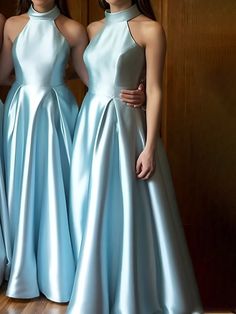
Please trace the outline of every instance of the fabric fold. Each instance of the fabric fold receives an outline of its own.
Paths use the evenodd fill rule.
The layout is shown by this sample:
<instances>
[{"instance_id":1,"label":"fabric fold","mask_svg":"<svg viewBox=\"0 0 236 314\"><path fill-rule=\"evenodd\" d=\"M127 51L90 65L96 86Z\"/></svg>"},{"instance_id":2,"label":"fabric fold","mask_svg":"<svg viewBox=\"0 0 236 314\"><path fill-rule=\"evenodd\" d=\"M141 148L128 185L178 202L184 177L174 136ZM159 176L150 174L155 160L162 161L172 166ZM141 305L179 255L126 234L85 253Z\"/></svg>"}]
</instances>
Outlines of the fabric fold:
<instances>
[{"instance_id":1,"label":"fabric fold","mask_svg":"<svg viewBox=\"0 0 236 314\"><path fill-rule=\"evenodd\" d=\"M4 110L2 102L0 100L0 286L4 280L4 279L8 279L10 269L12 249L11 248L10 236L9 223L9 216L7 207L7 203L5 185L5 176L3 164L2 138L3 124L3 110Z\"/></svg>"},{"instance_id":2,"label":"fabric fold","mask_svg":"<svg viewBox=\"0 0 236 314\"><path fill-rule=\"evenodd\" d=\"M18 298L32 298L38 296L42 291L49 299L59 302L67 302L70 298L74 277L75 267L68 222L68 204L70 163L73 131L78 111L76 101L63 85L53 89L31 86L16 86L14 91L8 97L6 104L4 135L4 150L6 171L7 193L8 197L11 232L11 241L13 252L11 270L7 290L7 296Z\"/></svg>"}]
</instances>

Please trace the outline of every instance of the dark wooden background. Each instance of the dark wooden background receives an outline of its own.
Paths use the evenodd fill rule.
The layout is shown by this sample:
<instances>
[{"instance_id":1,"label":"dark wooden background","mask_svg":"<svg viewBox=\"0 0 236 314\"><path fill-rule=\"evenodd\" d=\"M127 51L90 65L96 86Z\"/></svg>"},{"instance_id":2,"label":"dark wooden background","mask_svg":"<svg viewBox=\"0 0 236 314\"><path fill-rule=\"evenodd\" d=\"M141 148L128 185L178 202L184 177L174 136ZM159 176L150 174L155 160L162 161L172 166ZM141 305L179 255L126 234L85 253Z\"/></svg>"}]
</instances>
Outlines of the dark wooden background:
<instances>
[{"instance_id":1,"label":"dark wooden background","mask_svg":"<svg viewBox=\"0 0 236 314\"><path fill-rule=\"evenodd\" d=\"M167 34L168 46L164 85L163 123L162 132L170 162L180 210L203 302L206 309L225 310L236 309L236 0L230 0L152 0L155 11ZM95 0L68 0L72 16L85 25L104 15ZM67 82L80 102L83 96L84 90L77 80ZM14 14L14 1L8 2L1 0L0 9L7 17Z\"/></svg>"}]
</instances>

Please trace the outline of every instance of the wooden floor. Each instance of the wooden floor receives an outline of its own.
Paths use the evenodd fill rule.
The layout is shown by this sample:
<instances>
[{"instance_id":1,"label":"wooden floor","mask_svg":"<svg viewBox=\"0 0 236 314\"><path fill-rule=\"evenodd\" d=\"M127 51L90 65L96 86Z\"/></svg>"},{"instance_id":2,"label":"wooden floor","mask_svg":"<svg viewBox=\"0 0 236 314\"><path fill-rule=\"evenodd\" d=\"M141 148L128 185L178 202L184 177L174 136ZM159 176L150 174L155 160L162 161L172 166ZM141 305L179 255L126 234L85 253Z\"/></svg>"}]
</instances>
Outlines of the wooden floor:
<instances>
[{"instance_id":1,"label":"wooden floor","mask_svg":"<svg viewBox=\"0 0 236 314\"><path fill-rule=\"evenodd\" d=\"M44 296L38 298L27 300L12 299L5 296L5 287L2 287L0 291L0 314L65 314L66 312L67 304L59 304L52 302L48 301Z\"/></svg>"},{"instance_id":2,"label":"wooden floor","mask_svg":"<svg viewBox=\"0 0 236 314\"><path fill-rule=\"evenodd\" d=\"M35 299L27 300L19 300L9 298L5 296L5 287L0 288L0 314L65 314L66 312L67 305L65 304L59 304L48 301L44 296ZM231 312L208 312L205 314L228 314Z\"/></svg>"}]
</instances>

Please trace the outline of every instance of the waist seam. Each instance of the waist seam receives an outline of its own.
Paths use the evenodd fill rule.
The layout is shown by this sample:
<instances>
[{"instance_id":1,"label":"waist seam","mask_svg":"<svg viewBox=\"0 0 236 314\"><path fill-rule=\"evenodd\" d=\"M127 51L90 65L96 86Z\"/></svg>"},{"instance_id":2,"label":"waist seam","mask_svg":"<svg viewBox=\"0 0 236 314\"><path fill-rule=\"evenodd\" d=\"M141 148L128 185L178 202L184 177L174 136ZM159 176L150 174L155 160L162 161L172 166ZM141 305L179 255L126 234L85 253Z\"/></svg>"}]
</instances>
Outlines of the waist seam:
<instances>
[{"instance_id":1,"label":"waist seam","mask_svg":"<svg viewBox=\"0 0 236 314\"><path fill-rule=\"evenodd\" d=\"M26 86L41 87L47 87L54 88L65 85L65 82L64 81L59 83L60 84L54 84L56 85L50 84L36 84L32 83L34 84L31 83L21 82L17 80L12 84L16 84L20 86Z\"/></svg>"},{"instance_id":2,"label":"waist seam","mask_svg":"<svg viewBox=\"0 0 236 314\"><path fill-rule=\"evenodd\" d=\"M89 88L88 91L88 93L96 95L104 96L105 97L116 98L120 98L120 93L122 89L123 88L105 89L107 90L103 89L105 90L99 89Z\"/></svg>"}]
</instances>

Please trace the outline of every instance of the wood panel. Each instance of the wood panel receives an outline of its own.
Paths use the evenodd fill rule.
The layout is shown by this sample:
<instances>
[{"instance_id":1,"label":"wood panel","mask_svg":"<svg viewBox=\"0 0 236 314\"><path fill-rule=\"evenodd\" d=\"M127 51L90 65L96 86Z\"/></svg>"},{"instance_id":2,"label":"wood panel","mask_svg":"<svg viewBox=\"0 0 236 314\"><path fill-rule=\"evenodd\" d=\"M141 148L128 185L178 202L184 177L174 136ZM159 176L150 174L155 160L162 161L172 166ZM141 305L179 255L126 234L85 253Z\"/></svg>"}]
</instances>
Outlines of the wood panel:
<instances>
[{"instance_id":1,"label":"wood panel","mask_svg":"<svg viewBox=\"0 0 236 314\"><path fill-rule=\"evenodd\" d=\"M102 8L101 9L98 3L98 0L88 0L88 24L92 22L103 18L104 14L104 12Z\"/></svg>"},{"instance_id":2,"label":"wood panel","mask_svg":"<svg viewBox=\"0 0 236 314\"><path fill-rule=\"evenodd\" d=\"M0 1L0 11L4 16L9 17L13 15L15 15L16 9L16 2L14 1Z\"/></svg>"},{"instance_id":3,"label":"wood panel","mask_svg":"<svg viewBox=\"0 0 236 314\"><path fill-rule=\"evenodd\" d=\"M26 298L25 300L15 299L9 298L5 296L6 288L6 283L0 290L0 313L3 314L22 314L20 313L27 314L66 314L67 304L59 304L52 302L48 300L43 296L36 298L27 300Z\"/></svg>"},{"instance_id":4,"label":"wood panel","mask_svg":"<svg viewBox=\"0 0 236 314\"><path fill-rule=\"evenodd\" d=\"M222 1L218 0L212 1L171 0L163 2L163 23L167 30L168 50L166 70L165 101L165 138L181 213L184 223L203 300L206 307L221 308L236 308L235 292L236 288L236 252L235 248L236 230L236 196L235 192L236 178L236 99L235 94L236 56L236 2L232 0Z\"/></svg>"}]
</instances>

